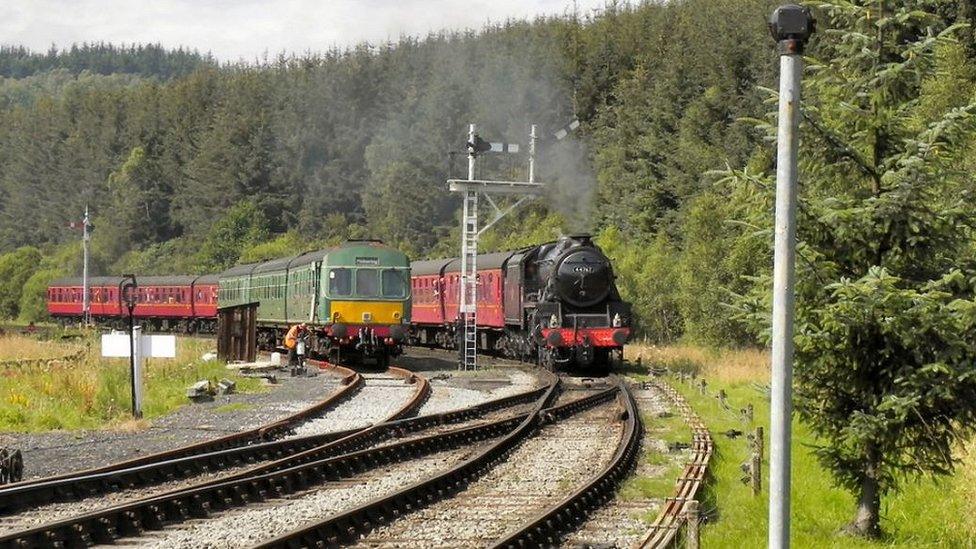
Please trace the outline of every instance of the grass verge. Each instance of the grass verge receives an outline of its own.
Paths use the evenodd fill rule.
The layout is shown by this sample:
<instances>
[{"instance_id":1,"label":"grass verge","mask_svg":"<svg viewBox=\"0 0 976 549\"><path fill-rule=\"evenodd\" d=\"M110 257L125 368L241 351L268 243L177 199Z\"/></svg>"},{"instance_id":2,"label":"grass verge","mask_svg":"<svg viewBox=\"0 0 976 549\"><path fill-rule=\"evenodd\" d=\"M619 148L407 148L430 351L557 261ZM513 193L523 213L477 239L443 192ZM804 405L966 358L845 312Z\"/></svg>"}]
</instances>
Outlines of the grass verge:
<instances>
[{"instance_id":1,"label":"grass verge","mask_svg":"<svg viewBox=\"0 0 976 549\"><path fill-rule=\"evenodd\" d=\"M61 429L130 428L131 395L128 359L105 359L98 356L98 342L92 340L91 351L79 361L47 367L10 368L0 374L0 431L28 432ZM212 348L213 341L193 338L177 338L177 357L173 359L148 359L145 364L144 415L148 420L166 414L187 403L185 388L197 380L228 378L235 380L238 392L252 392L261 390L260 380L234 376L218 361L202 361L199 357ZM55 345L51 341L43 345Z\"/></svg>"},{"instance_id":2,"label":"grass verge","mask_svg":"<svg viewBox=\"0 0 976 549\"><path fill-rule=\"evenodd\" d=\"M21 335L12 332L8 332L0 337L0 361L31 359L46 359L59 358L74 354L85 347L77 341L42 340L36 337Z\"/></svg>"},{"instance_id":3,"label":"grass verge","mask_svg":"<svg viewBox=\"0 0 976 549\"><path fill-rule=\"evenodd\" d=\"M711 464L711 480L707 486L702 505L710 514L702 533L702 547L764 547L767 542L768 490L768 458L764 465L764 490L760 496L752 496L751 488L740 481L743 476L740 466L749 456L749 442L742 436L732 439L722 434L732 429L749 432L757 425L769 426L769 401L756 385L768 382L768 358L760 351L708 351L687 347L645 347L629 350L630 359L640 355L644 366L665 366L675 369L696 371L708 381L708 395L702 396L694 386L671 379L667 380L682 393L710 429L715 439L715 451ZM810 449L819 441L804 423L793 421L793 443L792 542L794 547L806 548L945 547L976 547L976 445L958 449L964 463L953 477L905 481L900 492L888 495L883 501L882 522L886 537L879 541L869 541L842 535L838 530L853 517L855 498L845 490L834 486L830 474L819 465ZM754 407L754 423L746 423L736 411L751 403ZM719 389L725 390L733 410L724 410L715 396Z\"/></svg>"}]
</instances>

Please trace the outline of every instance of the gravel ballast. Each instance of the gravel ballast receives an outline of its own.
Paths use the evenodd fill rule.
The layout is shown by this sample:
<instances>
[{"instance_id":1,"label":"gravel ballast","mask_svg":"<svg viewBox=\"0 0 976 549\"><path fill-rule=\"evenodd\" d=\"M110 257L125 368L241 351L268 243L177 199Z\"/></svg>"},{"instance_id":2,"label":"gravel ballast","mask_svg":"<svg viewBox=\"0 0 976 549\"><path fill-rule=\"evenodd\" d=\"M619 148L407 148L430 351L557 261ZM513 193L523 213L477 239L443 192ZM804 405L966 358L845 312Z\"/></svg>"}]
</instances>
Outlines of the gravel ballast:
<instances>
[{"instance_id":1,"label":"gravel ballast","mask_svg":"<svg viewBox=\"0 0 976 549\"><path fill-rule=\"evenodd\" d=\"M360 547L464 547L481 546L500 537L569 493L574 487L593 475L612 457L622 424L617 420L618 406L614 403L608 403L557 423L543 427L541 431L518 447L505 461L471 484L464 492L377 529L361 543Z\"/></svg>"},{"instance_id":2,"label":"gravel ballast","mask_svg":"<svg viewBox=\"0 0 976 549\"><path fill-rule=\"evenodd\" d=\"M308 436L349 429L360 428L386 420L405 405L415 395L417 388L417 383L408 383L404 378L385 374L363 374L365 385L348 400L321 416L305 422L297 427L292 436Z\"/></svg>"},{"instance_id":3,"label":"gravel ballast","mask_svg":"<svg viewBox=\"0 0 976 549\"><path fill-rule=\"evenodd\" d=\"M419 415L428 415L457 410L492 400L530 391L539 386L539 380L536 376L520 370L499 371L493 378L475 378L454 372L426 373L431 381L432 394L419 412Z\"/></svg>"},{"instance_id":4,"label":"gravel ballast","mask_svg":"<svg viewBox=\"0 0 976 549\"><path fill-rule=\"evenodd\" d=\"M612 500L592 514L578 529L567 536L563 541L563 547L571 548L592 546L626 548L631 547L640 540L650 526L653 519L663 502L663 498L630 497L626 499L618 492ZM646 423L637 468L631 477L659 478L670 469L666 466L649 464L646 459L649 452L668 453L667 443L655 437L653 426ZM632 390L639 412L646 422L651 422L669 411L667 399L655 388L641 389L635 386ZM684 456L676 453L672 458L679 461Z\"/></svg>"},{"instance_id":5,"label":"gravel ballast","mask_svg":"<svg viewBox=\"0 0 976 549\"><path fill-rule=\"evenodd\" d=\"M231 510L208 520L196 520L155 532L150 532L137 540L120 540L119 544L125 547L127 541L140 547L163 548L233 548L252 545L349 509L433 475L473 455L477 447L444 452L389 466L341 481L326 484L320 489L310 491L298 496L266 502L260 506Z\"/></svg>"}]
</instances>

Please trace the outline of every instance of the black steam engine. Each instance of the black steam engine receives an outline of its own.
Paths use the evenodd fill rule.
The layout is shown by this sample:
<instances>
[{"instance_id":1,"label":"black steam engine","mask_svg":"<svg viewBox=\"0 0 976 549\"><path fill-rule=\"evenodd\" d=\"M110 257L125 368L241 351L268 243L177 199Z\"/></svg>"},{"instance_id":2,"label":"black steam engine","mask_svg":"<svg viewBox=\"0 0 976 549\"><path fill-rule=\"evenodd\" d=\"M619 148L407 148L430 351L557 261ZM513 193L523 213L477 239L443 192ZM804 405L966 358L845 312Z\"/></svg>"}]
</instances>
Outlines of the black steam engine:
<instances>
[{"instance_id":1,"label":"black steam engine","mask_svg":"<svg viewBox=\"0 0 976 549\"><path fill-rule=\"evenodd\" d=\"M545 244L534 249L527 272L527 284L538 289L534 307L530 307L532 332L537 343L540 363L549 367L561 364L609 366L613 360L621 358L622 348L630 336L630 304L622 301L615 284L613 270L609 260L586 234L561 238L556 243Z\"/></svg>"},{"instance_id":2,"label":"black steam engine","mask_svg":"<svg viewBox=\"0 0 976 549\"><path fill-rule=\"evenodd\" d=\"M599 372L608 370L612 363L622 359L623 346L631 336L631 305L621 300L615 284L612 264L587 234L562 237L557 241L521 250L479 255L477 260L478 330L479 349L493 351L512 358L536 360L547 369L578 367ZM457 258L416 262L412 263L413 319L414 341L419 344L455 347L458 342L455 334L460 286L460 264Z\"/></svg>"}]
</instances>

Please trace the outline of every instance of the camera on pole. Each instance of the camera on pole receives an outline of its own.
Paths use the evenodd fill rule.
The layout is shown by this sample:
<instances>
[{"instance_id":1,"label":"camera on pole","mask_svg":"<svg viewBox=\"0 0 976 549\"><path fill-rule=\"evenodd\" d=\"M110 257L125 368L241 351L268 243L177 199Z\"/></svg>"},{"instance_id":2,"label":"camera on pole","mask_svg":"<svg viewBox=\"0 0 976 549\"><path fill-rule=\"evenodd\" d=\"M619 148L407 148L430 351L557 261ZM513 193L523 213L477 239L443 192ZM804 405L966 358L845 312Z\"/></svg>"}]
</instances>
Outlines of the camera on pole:
<instances>
[{"instance_id":1,"label":"camera on pole","mask_svg":"<svg viewBox=\"0 0 976 549\"><path fill-rule=\"evenodd\" d=\"M801 54L806 41L815 30L815 20L808 8L793 4L777 7L772 14L768 24L772 37L776 40L781 54Z\"/></svg>"}]
</instances>

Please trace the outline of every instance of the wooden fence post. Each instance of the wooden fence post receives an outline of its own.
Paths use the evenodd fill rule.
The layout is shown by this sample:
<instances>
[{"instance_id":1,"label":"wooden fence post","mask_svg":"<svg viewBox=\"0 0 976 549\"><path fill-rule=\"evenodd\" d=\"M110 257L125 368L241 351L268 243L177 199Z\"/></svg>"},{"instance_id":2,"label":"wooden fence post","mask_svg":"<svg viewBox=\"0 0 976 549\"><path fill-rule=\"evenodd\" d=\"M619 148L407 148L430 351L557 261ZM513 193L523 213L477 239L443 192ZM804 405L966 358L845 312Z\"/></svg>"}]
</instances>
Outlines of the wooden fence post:
<instances>
[{"instance_id":1,"label":"wooden fence post","mask_svg":"<svg viewBox=\"0 0 976 549\"><path fill-rule=\"evenodd\" d=\"M756 427L753 443L752 461L751 465L752 473L752 487L754 496L761 494L762 480L762 465L764 449L764 441L763 426Z\"/></svg>"},{"instance_id":2,"label":"wooden fence post","mask_svg":"<svg viewBox=\"0 0 976 549\"><path fill-rule=\"evenodd\" d=\"M727 395L723 388L718 393L718 399L722 407L727 410L731 408L730 407L727 401Z\"/></svg>"},{"instance_id":3,"label":"wooden fence post","mask_svg":"<svg viewBox=\"0 0 976 549\"><path fill-rule=\"evenodd\" d=\"M687 526L686 533L686 549L699 549L700 545L699 524L699 509L697 500L689 500L685 507L684 517Z\"/></svg>"}]
</instances>

